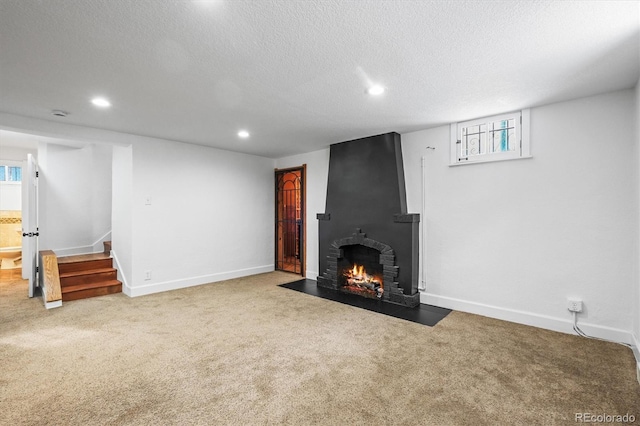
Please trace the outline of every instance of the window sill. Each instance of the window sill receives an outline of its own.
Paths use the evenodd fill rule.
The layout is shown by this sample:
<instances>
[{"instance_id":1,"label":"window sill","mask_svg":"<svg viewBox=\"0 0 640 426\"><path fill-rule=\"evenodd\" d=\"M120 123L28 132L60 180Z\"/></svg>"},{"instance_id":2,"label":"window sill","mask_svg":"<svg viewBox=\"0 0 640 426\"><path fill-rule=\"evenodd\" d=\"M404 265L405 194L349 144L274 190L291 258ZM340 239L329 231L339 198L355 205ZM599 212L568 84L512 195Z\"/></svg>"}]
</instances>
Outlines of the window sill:
<instances>
[{"instance_id":1,"label":"window sill","mask_svg":"<svg viewBox=\"0 0 640 426\"><path fill-rule=\"evenodd\" d=\"M449 167L454 167L470 165L474 164L478 164L493 163L497 162L514 161L525 159L530 159L534 157L530 155L526 156L525 156L514 158L507 158L491 160L473 161L466 162L462 163L449 164Z\"/></svg>"}]
</instances>

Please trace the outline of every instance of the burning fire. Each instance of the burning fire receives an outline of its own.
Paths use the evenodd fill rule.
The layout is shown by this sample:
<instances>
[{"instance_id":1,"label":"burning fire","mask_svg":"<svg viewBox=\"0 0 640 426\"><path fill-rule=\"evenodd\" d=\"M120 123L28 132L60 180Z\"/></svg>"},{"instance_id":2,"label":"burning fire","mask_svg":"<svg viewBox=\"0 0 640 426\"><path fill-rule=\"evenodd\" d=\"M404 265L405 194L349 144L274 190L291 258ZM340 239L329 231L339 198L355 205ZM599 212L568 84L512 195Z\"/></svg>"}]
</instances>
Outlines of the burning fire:
<instances>
[{"instance_id":1,"label":"burning fire","mask_svg":"<svg viewBox=\"0 0 640 426\"><path fill-rule=\"evenodd\" d=\"M367 274L363 265L354 264L353 268L346 270L343 275L346 277L347 286L352 292L361 293L365 293L367 292L373 294L377 297L380 298L384 292L381 280L374 276Z\"/></svg>"}]
</instances>

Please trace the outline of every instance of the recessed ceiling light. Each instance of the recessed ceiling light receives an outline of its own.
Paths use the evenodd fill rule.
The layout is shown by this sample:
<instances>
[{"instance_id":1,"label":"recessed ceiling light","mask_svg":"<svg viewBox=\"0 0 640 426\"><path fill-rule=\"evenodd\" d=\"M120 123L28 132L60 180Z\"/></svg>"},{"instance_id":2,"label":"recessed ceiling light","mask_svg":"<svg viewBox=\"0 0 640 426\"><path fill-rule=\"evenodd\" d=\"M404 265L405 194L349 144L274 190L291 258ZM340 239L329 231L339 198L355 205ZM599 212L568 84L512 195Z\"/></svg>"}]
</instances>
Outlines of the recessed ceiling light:
<instances>
[{"instance_id":1,"label":"recessed ceiling light","mask_svg":"<svg viewBox=\"0 0 640 426\"><path fill-rule=\"evenodd\" d=\"M249 132L245 130L240 130L237 135L241 138L245 139L249 137L250 136Z\"/></svg>"},{"instance_id":2,"label":"recessed ceiling light","mask_svg":"<svg viewBox=\"0 0 640 426\"><path fill-rule=\"evenodd\" d=\"M370 87L369 87L367 91L369 94L375 96L380 95L384 93L385 89L383 86L379 85L374 85Z\"/></svg>"},{"instance_id":3,"label":"recessed ceiling light","mask_svg":"<svg viewBox=\"0 0 640 426\"><path fill-rule=\"evenodd\" d=\"M110 107L111 105L111 103L105 98L100 97L96 97L91 100L92 104L98 107L105 108Z\"/></svg>"}]
</instances>

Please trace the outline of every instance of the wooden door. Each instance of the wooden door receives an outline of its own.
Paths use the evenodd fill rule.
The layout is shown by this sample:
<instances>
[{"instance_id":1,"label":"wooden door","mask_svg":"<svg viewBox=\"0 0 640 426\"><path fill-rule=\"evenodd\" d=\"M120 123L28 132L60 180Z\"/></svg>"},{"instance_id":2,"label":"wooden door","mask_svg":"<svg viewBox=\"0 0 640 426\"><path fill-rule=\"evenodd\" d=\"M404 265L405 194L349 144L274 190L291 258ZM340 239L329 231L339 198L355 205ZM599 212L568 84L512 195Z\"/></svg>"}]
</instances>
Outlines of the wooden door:
<instances>
[{"instance_id":1,"label":"wooden door","mask_svg":"<svg viewBox=\"0 0 640 426\"><path fill-rule=\"evenodd\" d=\"M275 195L276 199L275 226L276 241L275 254L275 269L300 274L304 276L305 272L305 187L304 183L305 177L305 165L291 169L275 170Z\"/></svg>"}]
</instances>

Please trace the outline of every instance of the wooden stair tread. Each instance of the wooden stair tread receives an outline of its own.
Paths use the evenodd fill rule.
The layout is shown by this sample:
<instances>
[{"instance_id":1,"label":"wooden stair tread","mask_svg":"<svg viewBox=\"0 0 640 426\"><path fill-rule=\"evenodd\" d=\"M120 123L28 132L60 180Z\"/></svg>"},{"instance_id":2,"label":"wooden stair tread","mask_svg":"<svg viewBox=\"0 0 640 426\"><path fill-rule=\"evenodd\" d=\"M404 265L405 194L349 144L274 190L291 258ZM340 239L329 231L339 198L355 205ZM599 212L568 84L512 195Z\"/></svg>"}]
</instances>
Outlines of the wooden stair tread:
<instances>
[{"instance_id":1,"label":"wooden stair tread","mask_svg":"<svg viewBox=\"0 0 640 426\"><path fill-rule=\"evenodd\" d=\"M94 253L90 254L59 257L57 259L59 264L74 263L87 261L96 260L106 259L110 258L110 255L103 253Z\"/></svg>"},{"instance_id":2,"label":"wooden stair tread","mask_svg":"<svg viewBox=\"0 0 640 426\"><path fill-rule=\"evenodd\" d=\"M72 277L84 275L88 275L104 273L109 273L117 271L115 268L97 268L95 269L91 269L76 271L62 272L59 274L60 278Z\"/></svg>"},{"instance_id":3,"label":"wooden stair tread","mask_svg":"<svg viewBox=\"0 0 640 426\"><path fill-rule=\"evenodd\" d=\"M122 284L119 280L110 280L94 283L84 284L80 284L68 286L64 286L61 290L63 294L68 293L85 290L105 287L109 287L118 286Z\"/></svg>"},{"instance_id":4,"label":"wooden stair tread","mask_svg":"<svg viewBox=\"0 0 640 426\"><path fill-rule=\"evenodd\" d=\"M101 258L88 260L84 260L75 262L61 263L58 264L60 273L65 274L73 272L76 272L109 268L113 268L113 259L109 257L104 257L106 258Z\"/></svg>"}]
</instances>

